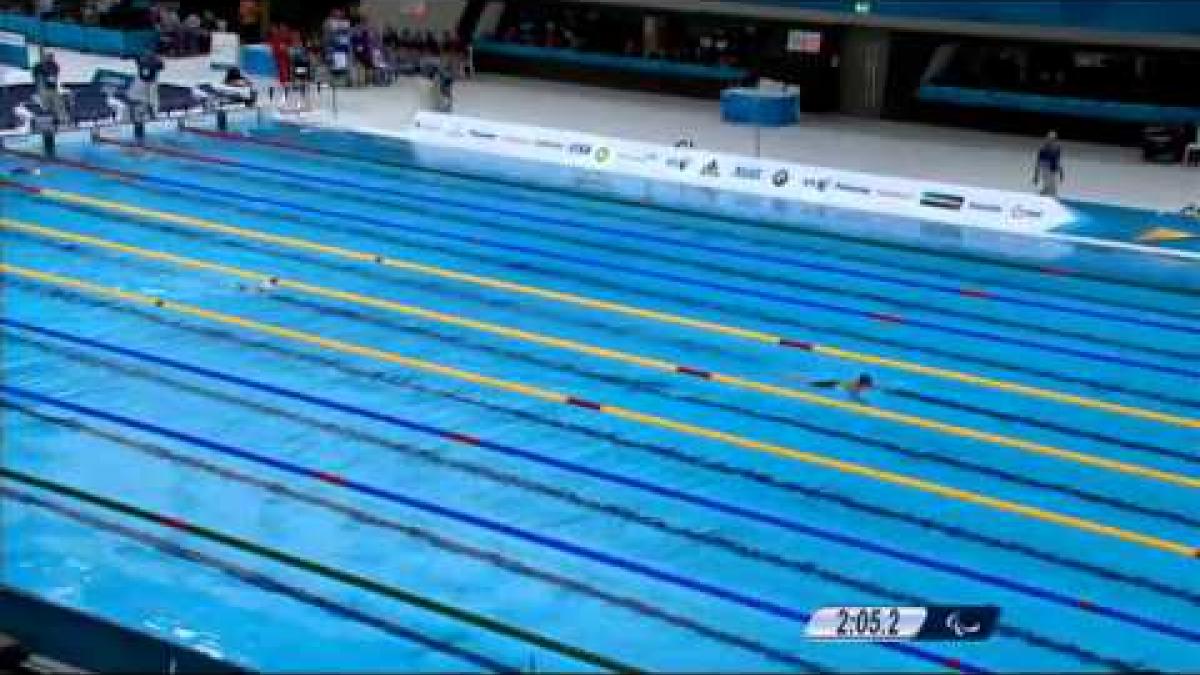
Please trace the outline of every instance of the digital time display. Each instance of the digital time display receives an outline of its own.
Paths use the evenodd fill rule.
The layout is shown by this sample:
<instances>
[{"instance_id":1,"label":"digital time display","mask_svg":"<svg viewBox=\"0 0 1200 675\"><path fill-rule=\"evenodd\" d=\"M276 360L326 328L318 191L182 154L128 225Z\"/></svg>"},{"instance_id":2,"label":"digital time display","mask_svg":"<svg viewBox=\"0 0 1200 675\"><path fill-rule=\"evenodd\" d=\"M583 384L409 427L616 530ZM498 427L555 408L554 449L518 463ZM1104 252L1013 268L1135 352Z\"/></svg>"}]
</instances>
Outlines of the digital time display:
<instances>
[{"instance_id":1,"label":"digital time display","mask_svg":"<svg viewBox=\"0 0 1200 675\"><path fill-rule=\"evenodd\" d=\"M931 640L962 641L978 641L987 639L991 634L999 615L999 608L987 606L937 606L915 607L873 606L823 607L812 615L806 627L806 637L817 640L871 641Z\"/></svg>"}]
</instances>

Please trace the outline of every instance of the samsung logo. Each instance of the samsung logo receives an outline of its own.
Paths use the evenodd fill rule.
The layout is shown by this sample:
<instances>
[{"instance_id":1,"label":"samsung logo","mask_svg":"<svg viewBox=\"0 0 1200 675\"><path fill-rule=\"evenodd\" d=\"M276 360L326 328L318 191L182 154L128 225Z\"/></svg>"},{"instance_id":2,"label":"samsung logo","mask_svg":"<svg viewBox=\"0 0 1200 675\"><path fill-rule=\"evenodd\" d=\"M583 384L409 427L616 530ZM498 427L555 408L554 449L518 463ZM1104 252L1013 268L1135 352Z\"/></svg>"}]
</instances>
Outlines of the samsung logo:
<instances>
[{"instance_id":1,"label":"samsung logo","mask_svg":"<svg viewBox=\"0 0 1200 675\"><path fill-rule=\"evenodd\" d=\"M537 139L534 143L535 147L560 150L564 148L564 144L560 142L546 140L544 139Z\"/></svg>"},{"instance_id":2,"label":"samsung logo","mask_svg":"<svg viewBox=\"0 0 1200 675\"><path fill-rule=\"evenodd\" d=\"M924 206L949 210L960 210L966 200L962 196L940 193L924 192L919 203Z\"/></svg>"},{"instance_id":3,"label":"samsung logo","mask_svg":"<svg viewBox=\"0 0 1200 675\"><path fill-rule=\"evenodd\" d=\"M1013 206L1010 212L1011 217L1016 220L1033 219L1039 219L1043 217L1043 212L1039 210L1029 209L1018 204Z\"/></svg>"},{"instance_id":4,"label":"samsung logo","mask_svg":"<svg viewBox=\"0 0 1200 675\"><path fill-rule=\"evenodd\" d=\"M473 129L469 129L469 135L476 138L489 139L496 139L497 135L493 133L489 132L485 132Z\"/></svg>"}]
</instances>

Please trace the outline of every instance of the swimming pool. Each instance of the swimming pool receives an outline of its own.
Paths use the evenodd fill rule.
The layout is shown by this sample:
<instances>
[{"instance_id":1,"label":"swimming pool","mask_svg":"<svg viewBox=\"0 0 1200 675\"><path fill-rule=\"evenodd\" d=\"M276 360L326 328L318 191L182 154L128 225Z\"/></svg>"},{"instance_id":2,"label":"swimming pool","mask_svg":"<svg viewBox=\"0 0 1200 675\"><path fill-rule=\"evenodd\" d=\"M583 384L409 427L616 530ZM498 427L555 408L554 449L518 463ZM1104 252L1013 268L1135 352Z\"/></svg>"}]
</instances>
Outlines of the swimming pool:
<instances>
[{"instance_id":1,"label":"swimming pool","mask_svg":"<svg viewBox=\"0 0 1200 675\"><path fill-rule=\"evenodd\" d=\"M1095 671L1138 668L1186 670L1200 652L1199 540L1200 297L1166 288L1108 281L1060 267L1004 263L615 201L438 171L396 140L276 125L235 134L158 133L144 151L113 143L67 145L34 176L30 156L4 154L4 360L4 582L257 669L588 670L626 667L667 670ZM1002 609L998 635L982 644L831 644L805 641L804 621L820 605L989 603ZM861 401L810 384L866 372L881 385Z\"/></svg>"}]
</instances>

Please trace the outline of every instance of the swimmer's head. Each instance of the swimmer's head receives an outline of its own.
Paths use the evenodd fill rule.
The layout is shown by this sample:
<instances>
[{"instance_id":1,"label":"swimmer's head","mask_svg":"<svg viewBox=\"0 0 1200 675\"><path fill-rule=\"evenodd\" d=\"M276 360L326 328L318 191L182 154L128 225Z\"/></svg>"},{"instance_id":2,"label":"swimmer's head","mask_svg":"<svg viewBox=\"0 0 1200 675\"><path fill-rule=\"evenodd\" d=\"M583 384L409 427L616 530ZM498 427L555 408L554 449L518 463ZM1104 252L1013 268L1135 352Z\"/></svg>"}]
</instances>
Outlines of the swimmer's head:
<instances>
[{"instance_id":1,"label":"swimmer's head","mask_svg":"<svg viewBox=\"0 0 1200 675\"><path fill-rule=\"evenodd\" d=\"M875 383L871 375L864 373L859 375L850 383L848 388L852 391L857 392L867 391L873 388Z\"/></svg>"}]
</instances>

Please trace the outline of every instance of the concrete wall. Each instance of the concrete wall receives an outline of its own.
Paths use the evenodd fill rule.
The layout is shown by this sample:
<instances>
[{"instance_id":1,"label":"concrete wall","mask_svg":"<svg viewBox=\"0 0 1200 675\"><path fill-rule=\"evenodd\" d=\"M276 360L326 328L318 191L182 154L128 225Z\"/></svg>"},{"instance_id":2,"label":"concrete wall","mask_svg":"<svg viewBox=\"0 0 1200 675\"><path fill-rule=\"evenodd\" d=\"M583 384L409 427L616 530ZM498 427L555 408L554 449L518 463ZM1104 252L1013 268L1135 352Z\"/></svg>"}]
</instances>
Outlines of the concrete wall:
<instances>
[{"instance_id":1,"label":"concrete wall","mask_svg":"<svg viewBox=\"0 0 1200 675\"><path fill-rule=\"evenodd\" d=\"M391 24L398 29L405 28L436 31L439 35L444 30L456 29L460 18L467 4L467 0L425 0L429 11L423 22L405 12L417 4L417 0L363 0L361 7L363 15L373 26L383 27Z\"/></svg>"}]
</instances>

